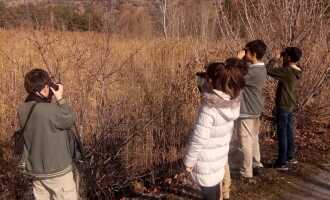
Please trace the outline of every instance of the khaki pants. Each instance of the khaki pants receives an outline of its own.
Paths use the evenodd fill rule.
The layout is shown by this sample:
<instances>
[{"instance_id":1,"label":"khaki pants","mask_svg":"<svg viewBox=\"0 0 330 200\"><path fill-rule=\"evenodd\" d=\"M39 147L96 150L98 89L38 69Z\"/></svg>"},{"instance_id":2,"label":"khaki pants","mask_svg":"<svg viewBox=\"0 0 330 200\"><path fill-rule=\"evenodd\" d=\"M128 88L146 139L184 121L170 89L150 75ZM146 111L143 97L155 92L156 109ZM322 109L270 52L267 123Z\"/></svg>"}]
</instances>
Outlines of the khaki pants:
<instances>
[{"instance_id":1,"label":"khaki pants","mask_svg":"<svg viewBox=\"0 0 330 200\"><path fill-rule=\"evenodd\" d=\"M240 151L242 152L243 156L243 163L240 172L243 177L253 177L253 168L256 167L263 167L262 163L260 161L260 154L259 139L260 119L258 118L251 118L249 119L241 119L237 120L237 129L240 142Z\"/></svg>"},{"instance_id":2,"label":"khaki pants","mask_svg":"<svg viewBox=\"0 0 330 200\"><path fill-rule=\"evenodd\" d=\"M36 200L77 200L78 198L77 192L76 189L76 185L74 181L73 175L72 171L68 173L59 177L52 178L40 180L34 180L33 183L33 193Z\"/></svg>"},{"instance_id":3,"label":"khaki pants","mask_svg":"<svg viewBox=\"0 0 330 200\"><path fill-rule=\"evenodd\" d=\"M230 192L231 180L229 164L227 163L225 166L225 170L224 177L222 181L222 184L219 186L222 187L220 191L222 191L222 194L220 199L222 200L223 199L229 199L230 197Z\"/></svg>"}]
</instances>

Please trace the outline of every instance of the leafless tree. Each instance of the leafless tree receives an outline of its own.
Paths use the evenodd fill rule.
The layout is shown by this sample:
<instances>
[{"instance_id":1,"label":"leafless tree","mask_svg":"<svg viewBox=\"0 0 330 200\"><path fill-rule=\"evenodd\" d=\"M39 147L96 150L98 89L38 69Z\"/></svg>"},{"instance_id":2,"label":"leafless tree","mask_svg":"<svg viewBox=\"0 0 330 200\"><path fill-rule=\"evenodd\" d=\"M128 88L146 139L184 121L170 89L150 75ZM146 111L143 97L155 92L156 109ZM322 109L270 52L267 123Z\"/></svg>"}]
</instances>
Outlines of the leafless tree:
<instances>
[{"instance_id":1,"label":"leafless tree","mask_svg":"<svg viewBox=\"0 0 330 200\"><path fill-rule=\"evenodd\" d=\"M327 86L327 77L329 77L330 70L329 45L327 45L327 38L330 33L330 23L329 16L326 16L329 11L330 5L330 1L309 0L311 1L299 0L288 1L284 0L253 0L231 1L215 0L216 9L218 14L218 25L221 36L226 39L225 45L235 54L235 51L242 46L245 41L256 39L263 39L267 44L269 51L267 52L265 61L272 56L272 50L276 49L280 49L287 46L297 46L303 49L303 57L300 63L304 69L303 79L299 81L299 86L297 90L298 101L299 101L298 117L306 116L304 112L309 112L309 117L311 112L308 109L315 98L322 99L316 95L325 94L320 91L325 91ZM314 105L313 112L318 113L320 110L325 111L324 107L329 104L323 100L323 102L318 101L318 105ZM266 88L267 94L272 94L274 84L271 81ZM267 101L267 106L269 114L273 104Z\"/></svg>"}]
</instances>

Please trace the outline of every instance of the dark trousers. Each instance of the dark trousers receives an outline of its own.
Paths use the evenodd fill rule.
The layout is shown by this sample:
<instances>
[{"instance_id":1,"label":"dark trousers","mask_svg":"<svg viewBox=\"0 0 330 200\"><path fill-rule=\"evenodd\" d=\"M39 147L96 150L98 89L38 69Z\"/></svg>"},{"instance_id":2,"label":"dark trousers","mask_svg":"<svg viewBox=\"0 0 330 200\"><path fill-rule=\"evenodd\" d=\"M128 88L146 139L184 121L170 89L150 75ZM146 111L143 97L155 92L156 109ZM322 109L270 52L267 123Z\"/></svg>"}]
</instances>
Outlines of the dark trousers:
<instances>
[{"instance_id":1,"label":"dark trousers","mask_svg":"<svg viewBox=\"0 0 330 200\"><path fill-rule=\"evenodd\" d=\"M293 122L293 116L292 112L289 112L281 108L277 108L276 119L277 123L277 127L278 147L278 157L277 162L282 165L287 163L286 162L291 159L294 158L295 147L294 143Z\"/></svg>"},{"instance_id":2,"label":"dark trousers","mask_svg":"<svg viewBox=\"0 0 330 200\"><path fill-rule=\"evenodd\" d=\"M217 186L207 187L201 187L201 192L204 200L219 200L221 195L220 186L220 184L215 185Z\"/></svg>"}]
</instances>

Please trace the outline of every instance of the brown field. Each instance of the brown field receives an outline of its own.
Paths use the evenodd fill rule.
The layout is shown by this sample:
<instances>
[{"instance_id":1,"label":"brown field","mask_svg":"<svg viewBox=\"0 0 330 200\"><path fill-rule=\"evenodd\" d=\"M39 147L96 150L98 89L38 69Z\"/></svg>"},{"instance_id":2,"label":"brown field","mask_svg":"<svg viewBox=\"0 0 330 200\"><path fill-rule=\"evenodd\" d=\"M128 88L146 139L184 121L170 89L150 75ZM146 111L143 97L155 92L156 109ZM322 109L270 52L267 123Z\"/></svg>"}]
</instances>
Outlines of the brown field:
<instances>
[{"instance_id":1,"label":"brown field","mask_svg":"<svg viewBox=\"0 0 330 200\"><path fill-rule=\"evenodd\" d=\"M1 93L0 104L0 135L3 153L1 159L11 164L8 143L11 135L17 126L16 117L16 107L23 102L26 95L23 85L23 75L34 67L46 68L65 85L65 95L76 112L77 122L80 132L87 147L88 157L88 167L92 169L87 180L94 180L101 184L111 185L110 189L122 186L117 184L153 170L157 166L176 161L182 157L183 146L194 118L198 102L198 93L195 83L194 73L202 69L203 65L210 60L223 60L229 53L221 46L191 39L181 40L156 40L147 41L110 38L107 34L87 33L40 32L15 30L6 31L2 30L0 34L0 73L2 82L0 86Z\"/></svg>"},{"instance_id":2,"label":"brown field","mask_svg":"<svg viewBox=\"0 0 330 200\"><path fill-rule=\"evenodd\" d=\"M173 175L177 169L177 162L182 158L185 145L198 108L199 94L195 84L195 72L202 70L206 63L217 60L221 61L235 54L249 40L260 38L266 42L269 50L264 61L270 58L273 50L289 46L297 46L303 49L303 57L300 63L304 72L297 89L297 93L299 104L296 112L297 140L300 159L323 153L329 154L330 88L330 3L325 0L268 1L264 0L242 1L184 1L141 1L138 7L134 1L123 1L115 11L103 16L104 24L111 28L109 33L49 31L44 30L56 30L48 22L48 18L40 25L37 19L24 19L12 29L0 30L0 199L30 199L31 195L27 179L17 172L11 155L10 138L17 126L16 109L26 96L23 85L24 74L34 67L46 68L56 79L64 84L65 96L76 112L76 121L86 149L86 162L81 166L82 184L82 196L88 199L111 199L114 193L131 184L133 180L142 180L146 183L154 184L160 177ZM273 142L274 136L271 120L276 82L269 79L265 88L265 110L262 117L261 143ZM266 151L262 156L271 159Z\"/></svg>"},{"instance_id":3,"label":"brown field","mask_svg":"<svg viewBox=\"0 0 330 200\"><path fill-rule=\"evenodd\" d=\"M169 175L175 173L176 163L182 156L184 147L198 107L199 96L195 83L195 73L203 69L203 65L208 62L227 58L243 46L247 39L238 39L233 44L231 39L219 41L191 38L179 39L126 39L105 34L89 32L53 32L16 29L0 31L0 95L0 159L4 167L0 168L1 198L12 199L26 190L26 184L22 184L10 156L9 139L16 127L16 108L24 99L23 75L34 67L45 68L54 75L55 79L61 81L65 87L65 95L77 114L77 124L86 146L87 160L82 169L83 178L87 196L102 198L127 185L133 180L143 178L153 182L159 176L159 172ZM329 72L329 46L326 35L314 33L319 39L306 39L298 45L303 48L304 57L301 63L304 69L304 75L299 84L298 93L300 107L297 113L298 141L301 148L309 145L315 132L327 130L329 126L330 100L329 83L326 77ZM269 119L273 105L275 81L269 80L265 89L266 102L262 132L262 141L270 139L274 136ZM282 43L269 39L269 49L279 48ZM316 146L323 150L327 150L324 144Z\"/></svg>"}]
</instances>

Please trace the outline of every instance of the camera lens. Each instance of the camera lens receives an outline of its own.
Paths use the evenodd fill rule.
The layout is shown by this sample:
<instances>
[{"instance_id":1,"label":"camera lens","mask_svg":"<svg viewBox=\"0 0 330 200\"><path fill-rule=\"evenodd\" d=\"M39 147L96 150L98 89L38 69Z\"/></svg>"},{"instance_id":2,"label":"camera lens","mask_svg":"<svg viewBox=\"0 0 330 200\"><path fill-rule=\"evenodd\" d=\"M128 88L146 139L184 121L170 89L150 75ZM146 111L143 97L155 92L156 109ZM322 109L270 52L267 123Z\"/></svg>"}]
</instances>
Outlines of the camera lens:
<instances>
[{"instance_id":1,"label":"camera lens","mask_svg":"<svg viewBox=\"0 0 330 200\"><path fill-rule=\"evenodd\" d=\"M49 82L49 87L53 88L56 92L59 88L59 86L52 81Z\"/></svg>"}]
</instances>

